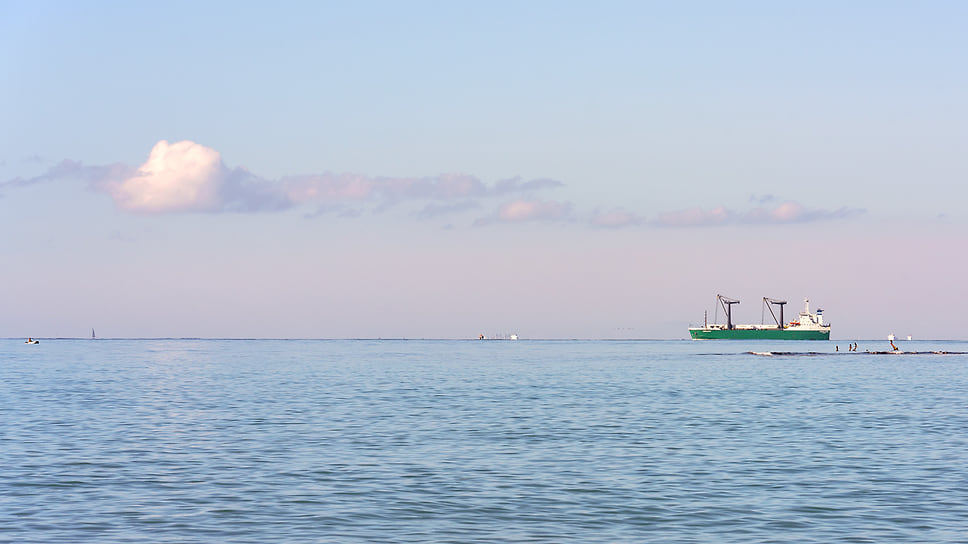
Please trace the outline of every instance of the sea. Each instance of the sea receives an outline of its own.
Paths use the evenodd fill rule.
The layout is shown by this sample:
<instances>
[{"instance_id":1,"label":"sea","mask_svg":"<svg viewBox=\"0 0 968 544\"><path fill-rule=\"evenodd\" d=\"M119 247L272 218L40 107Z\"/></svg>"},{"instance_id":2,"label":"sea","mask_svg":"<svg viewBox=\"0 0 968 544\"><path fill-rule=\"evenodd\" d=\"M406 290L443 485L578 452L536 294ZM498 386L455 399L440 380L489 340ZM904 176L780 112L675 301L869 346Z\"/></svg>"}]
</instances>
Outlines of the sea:
<instances>
[{"instance_id":1,"label":"sea","mask_svg":"<svg viewBox=\"0 0 968 544\"><path fill-rule=\"evenodd\" d=\"M510 543L802 543L968 542L968 341L895 341L901 353L867 353L890 350L887 340L859 341L855 352L845 342L723 341L379 340L41 339L39 344L0 339L0 543Z\"/></svg>"}]
</instances>

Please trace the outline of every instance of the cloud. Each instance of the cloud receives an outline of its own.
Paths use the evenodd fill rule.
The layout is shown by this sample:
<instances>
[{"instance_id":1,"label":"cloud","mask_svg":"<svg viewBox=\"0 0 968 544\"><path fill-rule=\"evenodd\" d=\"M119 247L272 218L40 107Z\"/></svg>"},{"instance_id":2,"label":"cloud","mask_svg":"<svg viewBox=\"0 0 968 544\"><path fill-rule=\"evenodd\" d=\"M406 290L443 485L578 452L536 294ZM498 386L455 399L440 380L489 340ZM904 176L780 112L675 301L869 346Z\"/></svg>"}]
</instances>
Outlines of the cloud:
<instances>
[{"instance_id":1,"label":"cloud","mask_svg":"<svg viewBox=\"0 0 968 544\"><path fill-rule=\"evenodd\" d=\"M667 212L660 214L653 224L657 226L673 227L692 226L707 226L724 224L730 221L734 214L721 206L709 211L698 208L696 208Z\"/></svg>"},{"instance_id":2,"label":"cloud","mask_svg":"<svg viewBox=\"0 0 968 544\"><path fill-rule=\"evenodd\" d=\"M373 177L364 175L326 173L283 177L275 180L260 177L243 168L228 168L217 150L189 141L170 143L162 139L153 147L146 161L135 169L121 164L102 166L87 166L75 161L65 160L41 175L31 178L16 178L0 184L0 190L69 178L87 181L94 190L108 194L119 209L136 214L253 212L280 211L304 205L317 207L312 216L335 213L343 217L354 217L367 212L380 212L405 203L423 203L423 209L415 215L426 218L480 207L478 200L511 195L526 195L562 186L561 182L548 179L523 180L519 178L504 179L490 185L468 174L447 174L423 177Z\"/></svg>"},{"instance_id":3,"label":"cloud","mask_svg":"<svg viewBox=\"0 0 968 544\"><path fill-rule=\"evenodd\" d=\"M170 144L166 141L159 141L151 151L148 160L131 176L118 183L110 183L105 185L119 207L130 212L151 213L198 211L216 211L223 207L226 199L221 190L229 176L228 170L222 162L220 154L215 150L187 141Z\"/></svg>"},{"instance_id":4,"label":"cloud","mask_svg":"<svg viewBox=\"0 0 968 544\"><path fill-rule=\"evenodd\" d=\"M507 203L499 207L492 215L475 220L474 226L483 226L496 223L517 223L535 221L567 221L572 219L571 204L564 202L519 199Z\"/></svg>"},{"instance_id":5,"label":"cloud","mask_svg":"<svg viewBox=\"0 0 968 544\"><path fill-rule=\"evenodd\" d=\"M132 174L120 180L109 180L98 183L97 187L111 195L119 209L134 213L154 214L188 212L250 212L283 210L294 206L293 198L281 190L281 185L255 176L243 168L230 169L222 162L220 152L188 140L171 144L163 139L153 147L146 162Z\"/></svg>"},{"instance_id":6,"label":"cloud","mask_svg":"<svg viewBox=\"0 0 968 544\"><path fill-rule=\"evenodd\" d=\"M708 210L693 208L660 214L651 224L662 227L681 227L704 226L802 223L852 218L867 213L864 209L842 207L835 210L809 209L796 202L787 201L771 209L763 208L756 208L745 211L733 211L721 206Z\"/></svg>"},{"instance_id":7,"label":"cloud","mask_svg":"<svg viewBox=\"0 0 968 544\"><path fill-rule=\"evenodd\" d=\"M109 195L118 209L135 214L202 213L264 213L299 208L309 209L306 217L330 216L353 218L405 206L411 217L426 220L465 214L500 199L506 200L490 214L473 221L474 226L536 222L571 222L577 218L570 203L542 198L540 193L563 187L563 182L545 178L527 180L517 177L507 178L488 184L471 175L458 173L419 177L372 176L350 173L325 173L288 176L277 179L263 178L241 167L228 168L217 150L190 141L170 142L163 140L155 144L144 163L137 167L119 164L89 166L73 160L62 160L40 175L28 178L19 177L0 183L0 191L68 179L84 181L94 190ZM594 228L615 229L641 226L680 227L731 225L771 225L847 219L866 213L863 209L842 207L834 210L808 208L794 201L779 202L772 194L749 196L750 209L737 211L721 206L711 209L693 208L663 213L651 220L623 208L593 212L587 224Z\"/></svg>"},{"instance_id":8,"label":"cloud","mask_svg":"<svg viewBox=\"0 0 968 544\"><path fill-rule=\"evenodd\" d=\"M760 195L752 194L749 199L749 203L757 204L761 205L770 203L775 201L776 197L771 194Z\"/></svg>"},{"instance_id":9,"label":"cloud","mask_svg":"<svg viewBox=\"0 0 968 544\"><path fill-rule=\"evenodd\" d=\"M305 218L310 219L328 215L333 215L342 218L355 218L363 215L363 209L351 207L340 204L335 204L333 205L319 205L314 211L304 214Z\"/></svg>"},{"instance_id":10,"label":"cloud","mask_svg":"<svg viewBox=\"0 0 968 544\"><path fill-rule=\"evenodd\" d=\"M511 178L496 182L493 188L490 192L491 195L504 195L521 192L537 191L556 188L564 185L562 182L546 178L541 178L528 181L523 181L519 178Z\"/></svg>"},{"instance_id":11,"label":"cloud","mask_svg":"<svg viewBox=\"0 0 968 544\"><path fill-rule=\"evenodd\" d=\"M116 164L100 166L85 166L81 162L70 160L63 160L50 168L43 174L30 178L19 177L0 183L0 189L21 187L44 183L53 182L66 178L79 179L94 184L100 183L106 180L119 179L131 174L133 170L129 167L121 164Z\"/></svg>"},{"instance_id":12,"label":"cloud","mask_svg":"<svg viewBox=\"0 0 968 544\"><path fill-rule=\"evenodd\" d=\"M647 223L645 218L636 214L619 208L606 212L597 212L590 218L590 223L593 227L616 229L643 225Z\"/></svg>"},{"instance_id":13,"label":"cloud","mask_svg":"<svg viewBox=\"0 0 968 544\"><path fill-rule=\"evenodd\" d=\"M481 205L478 201L470 200L457 201L459 202L441 204L433 203L428 204L421 210L413 215L422 219L430 219L445 215L462 212L474 209L478 209Z\"/></svg>"}]
</instances>

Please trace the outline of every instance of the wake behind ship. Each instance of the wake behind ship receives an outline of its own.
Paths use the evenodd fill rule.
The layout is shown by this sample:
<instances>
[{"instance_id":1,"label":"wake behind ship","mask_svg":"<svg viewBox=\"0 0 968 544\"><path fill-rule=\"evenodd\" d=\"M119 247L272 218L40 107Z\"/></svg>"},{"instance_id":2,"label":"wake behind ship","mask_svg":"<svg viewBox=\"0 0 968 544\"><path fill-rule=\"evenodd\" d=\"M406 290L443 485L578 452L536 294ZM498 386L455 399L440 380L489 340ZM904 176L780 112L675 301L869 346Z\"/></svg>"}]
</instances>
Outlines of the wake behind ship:
<instances>
[{"instance_id":1,"label":"wake behind ship","mask_svg":"<svg viewBox=\"0 0 968 544\"><path fill-rule=\"evenodd\" d=\"M764 308L769 310L776 324L766 325L745 324L733 325L731 317L731 308L733 304L738 304L739 300L717 295L717 302L724 308L726 316L726 324L705 324L701 327L692 327L688 329L692 339L762 339L785 340L829 340L831 325L823 322L823 309L817 309L815 313L810 312L809 299L804 299L805 305L797 320L784 324L783 309L786 301L763 297ZM779 307L779 318L772 307Z\"/></svg>"}]
</instances>

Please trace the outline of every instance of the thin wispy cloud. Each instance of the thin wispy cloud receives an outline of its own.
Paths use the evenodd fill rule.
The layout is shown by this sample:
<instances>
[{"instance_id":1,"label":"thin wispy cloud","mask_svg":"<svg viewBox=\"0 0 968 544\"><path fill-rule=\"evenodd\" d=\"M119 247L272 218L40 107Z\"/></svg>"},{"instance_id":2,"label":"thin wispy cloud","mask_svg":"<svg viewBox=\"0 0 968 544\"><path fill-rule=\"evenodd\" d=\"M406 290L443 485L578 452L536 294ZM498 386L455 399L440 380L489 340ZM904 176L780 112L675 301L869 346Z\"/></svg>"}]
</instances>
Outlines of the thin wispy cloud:
<instances>
[{"instance_id":1,"label":"thin wispy cloud","mask_svg":"<svg viewBox=\"0 0 968 544\"><path fill-rule=\"evenodd\" d=\"M671 227L700 226L712 226L725 224L732 220L735 214L721 206L708 211L700 208L693 208L662 213L651 223L656 226Z\"/></svg>"},{"instance_id":2,"label":"thin wispy cloud","mask_svg":"<svg viewBox=\"0 0 968 544\"><path fill-rule=\"evenodd\" d=\"M768 204L772 202L776 201L776 197L772 194L758 195L754 194L750 196L749 201L750 203L760 205Z\"/></svg>"},{"instance_id":3,"label":"thin wispy cloud","mask_svg":"<svg viewBox=\"0 0 968 544\"><path fill-rule=\"evenodd\" d=\"M805 223L853 218L867 213L865 209L843 207L833 210L808 208L796 202L788 201L771 208L759 207L743 211L734 211L722 206L707 210L700 208L694 208L662 213L650 224L661 227L707 227L727 225L741 225Z\"/></svg>"},{"instance_id":4,"label":"thin wispy cloud","mask_svg":"<svg viewBox=\"0 0 968 544\"><path fill-rule=\"evenodd\" d=\"M66 159L49 168L44 174L28 178L18 177L0 183L0 189L22 187L56 181L62 179L78 179L92 184L96 184L106 180L122 178L131 174L135 171L126 165L118 164L99 166L87 166L80 162Z\"/></svg>"},{"instance_id":5,"label":"thin wispy cloud","mask_svg":"<svg viewBox=\"0 0 968 544\"><path fill-rule=\"evenodd\" d=\"M647 219L644 217L624 209L618 208L603 212L600 211L593 214L590 220L591 225L598 228L616 229L639 226L647 224Z\"/></svg>"},{"instance_id":6,"label":"thin wispy cloud","mask_svg":"<svg viewBox=\"0 0 968 544\"><path fill-rule=\"evenodd\" d=\"M429 203L413 215L421 219L432 219L442 216L460 213L475 209L479 209L481 205L479 201L471 200L464 200L452 203Z\"/></svg>"},{"instance_id":7,"label":"thin wispy cloud","mask_svg":"<svg viewBox=\"0 0 968 544\"><path fill-rule=\"evenodd\" d=\"M558 222L569 221L573 219L572 205L566 202L519 199L501 205L492 215L480 218L474 222L474 226L482 226L500 223L518 223L539 221L544 222Z\"/></svg>"},{"instance_id":8,"label":"thin wispy cloud","mask_svg":"<svg viewBox=\"0 0 968 544\"><path fill-rule=\"evenodd\" d=\"M493 188L489 193L494 196L499 196L516 193L531 191L538 191L557 188L564 185L562 182L547 178L541 178L525 181L518 177L500 180L494 184Z\"/></svg>"},{"instance_id":9,"label":"thin wispy cloud","mask_svg":"<svg viewBox=\"0 0 968 544\"><path fill-rule=\"evenodd\" d=\"M364 212L361 208L348 206L340 204L324 204L316 207L313 211L305 213L304 217L308 219L321 217L329 215L341 218L354 218L361 217Z\"/></svg>"}]
</instances>

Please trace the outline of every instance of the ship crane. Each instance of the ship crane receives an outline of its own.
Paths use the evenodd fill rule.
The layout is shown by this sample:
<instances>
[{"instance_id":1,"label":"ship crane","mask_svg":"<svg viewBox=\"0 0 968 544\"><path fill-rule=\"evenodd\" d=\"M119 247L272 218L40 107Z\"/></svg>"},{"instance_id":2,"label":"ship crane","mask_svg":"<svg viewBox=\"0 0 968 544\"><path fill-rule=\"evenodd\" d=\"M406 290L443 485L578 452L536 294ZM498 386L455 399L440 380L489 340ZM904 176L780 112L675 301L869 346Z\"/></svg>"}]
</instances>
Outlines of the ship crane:
<instances>
[{"instance_id":1,"label":"ship crane","mask_svg":"<svg viewBox=\"0 0 968 544\"><path fill-rule=\"evenodd\" d=\"M717 294L717 299L724 309L726 313L727 323L727 329L733 329L731 318L731 306L740 302L739 300L727 297Z\"/></svg>"},{"instance_id":2,"label":"ship crane","mask_svg":"<svg viewBox=\"0 0 968 544\"><path fill-rule=\"evenodd\" d=\"M764 306L771 312L771 315L777 323L778 328L783 329L785 328L785 323L783 315L784 306L788 301L763 297ZM773 304L779 306L779 318L777 321L777 317L772 308Z\"/></svg>"}]
</instances>

